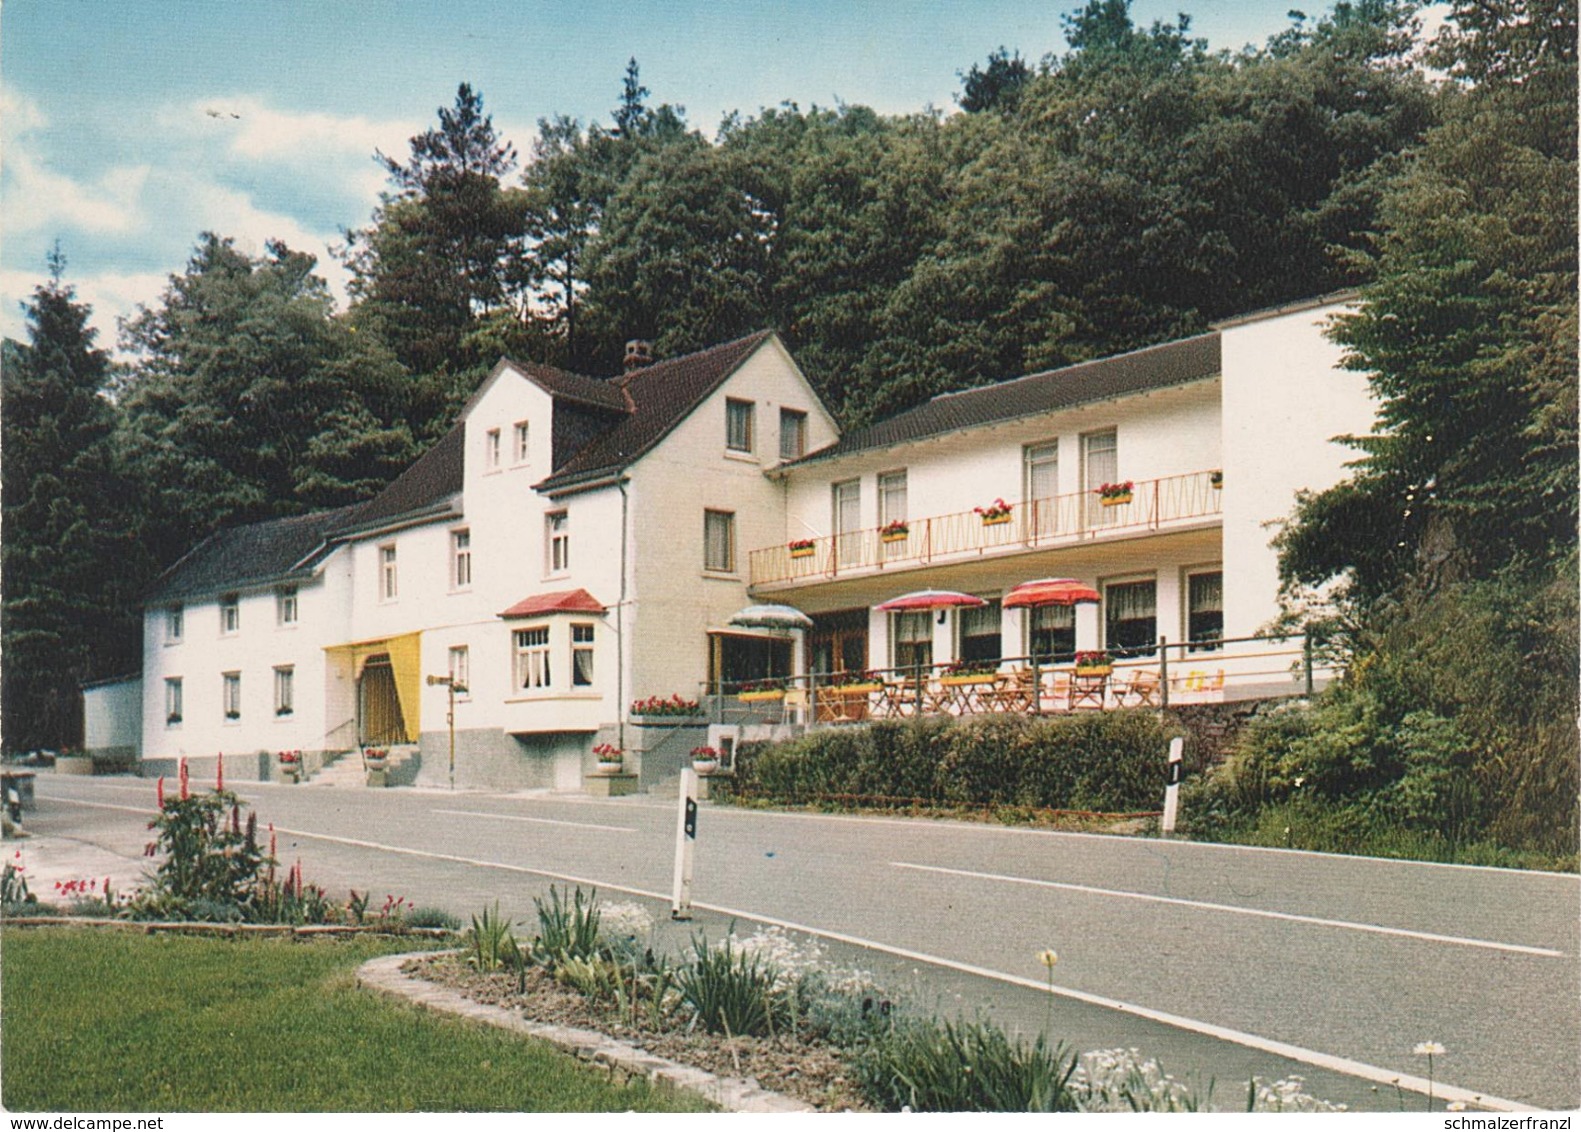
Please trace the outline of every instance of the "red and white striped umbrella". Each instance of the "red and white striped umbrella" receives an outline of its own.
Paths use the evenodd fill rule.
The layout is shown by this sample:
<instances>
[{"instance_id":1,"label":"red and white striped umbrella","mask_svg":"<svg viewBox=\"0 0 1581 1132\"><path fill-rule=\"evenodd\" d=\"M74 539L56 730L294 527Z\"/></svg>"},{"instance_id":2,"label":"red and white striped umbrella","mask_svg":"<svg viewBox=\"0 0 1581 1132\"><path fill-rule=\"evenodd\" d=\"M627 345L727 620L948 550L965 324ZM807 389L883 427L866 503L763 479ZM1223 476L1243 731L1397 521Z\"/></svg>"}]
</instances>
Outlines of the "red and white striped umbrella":
<instances>
[{"instance_id":1,"label":"red and white striped umbrella","mask_svg":"<svg viewBox=\"0 0 1581 1132\"><path fill-rule=\"evenodd\" d=\"M1073 605L1081 603L1098 603L1101 597L1096 590L1074 579L1066 578L1052 578L1026 582L1016 586L1005 597L1002 604L1003 608L1020 608L1053 605Z\"/></svg>"},{"instance_id":2,"label":"red and white striped umbrella","mask_svg":"<svg viewBox=\"0 0 1581 1132\"><path fill-rule=\"evenodd\" d=\"M972 595L953 591L923 590L902 595L884 602L876 607L879 611L896 612L926 611L951 608L985 606L988 602Z\"/></svg>"}]
</instances>

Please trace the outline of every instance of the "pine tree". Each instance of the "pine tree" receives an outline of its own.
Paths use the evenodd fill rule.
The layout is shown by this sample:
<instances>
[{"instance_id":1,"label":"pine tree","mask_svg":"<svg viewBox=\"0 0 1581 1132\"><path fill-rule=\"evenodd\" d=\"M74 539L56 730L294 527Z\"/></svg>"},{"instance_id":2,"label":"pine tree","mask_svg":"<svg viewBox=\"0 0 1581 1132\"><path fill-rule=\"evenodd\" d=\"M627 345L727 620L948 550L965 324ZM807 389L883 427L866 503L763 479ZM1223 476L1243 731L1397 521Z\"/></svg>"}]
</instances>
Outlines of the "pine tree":
<instances>
[{"instance_id":1,"label":"pine tree","mask_svg":"<svg viewBox=\"0 0 1581 1132\"><path fill-rule=\"evenodd\" d=\"M135 588L148 569L130 525L133 509L115 453L116 408L103 395L112 370L107 352L94 348L95 331L87 324L92 312L63 280L65 262L58 250L49 259L51 274L25 307L29 342L6 341L0 376L4 405L3 549L3 745L7 751L81 744L80 682L134 670L138 654Z\"/></svg>"}]
</instances>

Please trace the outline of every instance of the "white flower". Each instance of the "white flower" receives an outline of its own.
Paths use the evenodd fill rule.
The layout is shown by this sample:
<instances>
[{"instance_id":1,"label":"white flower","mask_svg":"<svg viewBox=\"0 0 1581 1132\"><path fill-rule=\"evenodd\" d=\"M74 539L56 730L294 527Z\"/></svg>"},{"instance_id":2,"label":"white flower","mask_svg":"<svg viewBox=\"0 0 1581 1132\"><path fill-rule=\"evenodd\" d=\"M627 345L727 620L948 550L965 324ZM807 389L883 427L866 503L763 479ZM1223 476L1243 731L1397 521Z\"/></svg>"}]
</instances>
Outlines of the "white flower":
<instances>
[{"instance_id":1,"label":"white flower","mask_svg":"<svg viewBox=\"0 0 1581 1132\"><path fill-rule=\"evenodd\" d=\"M1052 970L1058 961L1058 955L1053 949L1045 949L1038 954L1038 959L1040 963L1048 969Z\"/></svg>"},{"instance_id":2,"label":"white flower","mask_svg":"<svg viewBox=\"0 0 1581 1132\"><path fill-rule=\"evenodd\" d=\"M1439 1043L1434 1041L1427 1041L1416 1044L1412 1052L1417 1055L1433 1056L1442 1055L1446 1053L1445 1047Z\"/></svg>"}]
</instances>

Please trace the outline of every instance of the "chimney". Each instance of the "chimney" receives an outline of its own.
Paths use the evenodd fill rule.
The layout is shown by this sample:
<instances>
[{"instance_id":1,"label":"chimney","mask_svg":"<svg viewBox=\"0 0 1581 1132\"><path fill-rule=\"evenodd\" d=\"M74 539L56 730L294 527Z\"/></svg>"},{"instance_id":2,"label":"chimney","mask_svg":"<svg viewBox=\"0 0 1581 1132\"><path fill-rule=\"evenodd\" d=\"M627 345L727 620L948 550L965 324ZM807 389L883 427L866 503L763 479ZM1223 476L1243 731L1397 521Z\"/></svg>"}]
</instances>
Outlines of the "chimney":
<instances>
[{"instance_id":1,"label":"chimney","mask_svg":"<svg viewBox=\"0 0 1581 1132\"><path fill-rule=\"evenodd\" d=\"M624 373L629 374L653 363L652 346L650 341L639 339L627 341L625 348L624 365Z\"/></svg>"}]
</instances>

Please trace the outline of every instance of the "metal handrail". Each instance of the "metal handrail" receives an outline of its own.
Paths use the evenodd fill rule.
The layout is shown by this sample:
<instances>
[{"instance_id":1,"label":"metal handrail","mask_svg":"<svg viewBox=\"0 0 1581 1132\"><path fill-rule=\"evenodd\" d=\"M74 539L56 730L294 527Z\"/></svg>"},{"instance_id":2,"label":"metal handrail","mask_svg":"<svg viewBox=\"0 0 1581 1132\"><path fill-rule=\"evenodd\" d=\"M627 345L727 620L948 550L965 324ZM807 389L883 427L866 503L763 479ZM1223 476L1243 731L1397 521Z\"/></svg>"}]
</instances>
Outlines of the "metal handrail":
<instances>
[{"instance_id":1,"label":"metal handrail","mask_svg":"<svg viewBox=\"0 0 1581 1132\"><path fill-rule=\"evenodd\" d=\"M1211 470L1134 482L1129 496L1119 503L1105 502L1095 490L1009 504L1009 514L989 517L975 510L904 521L904 532L878 527L799 540L748 552L750 585L800 580L815 580L896 567L907 567L1057 546L1160 529L1161 525L1203 518L1220 513L1220 493Z\"/></svg>"}]
</instances>

